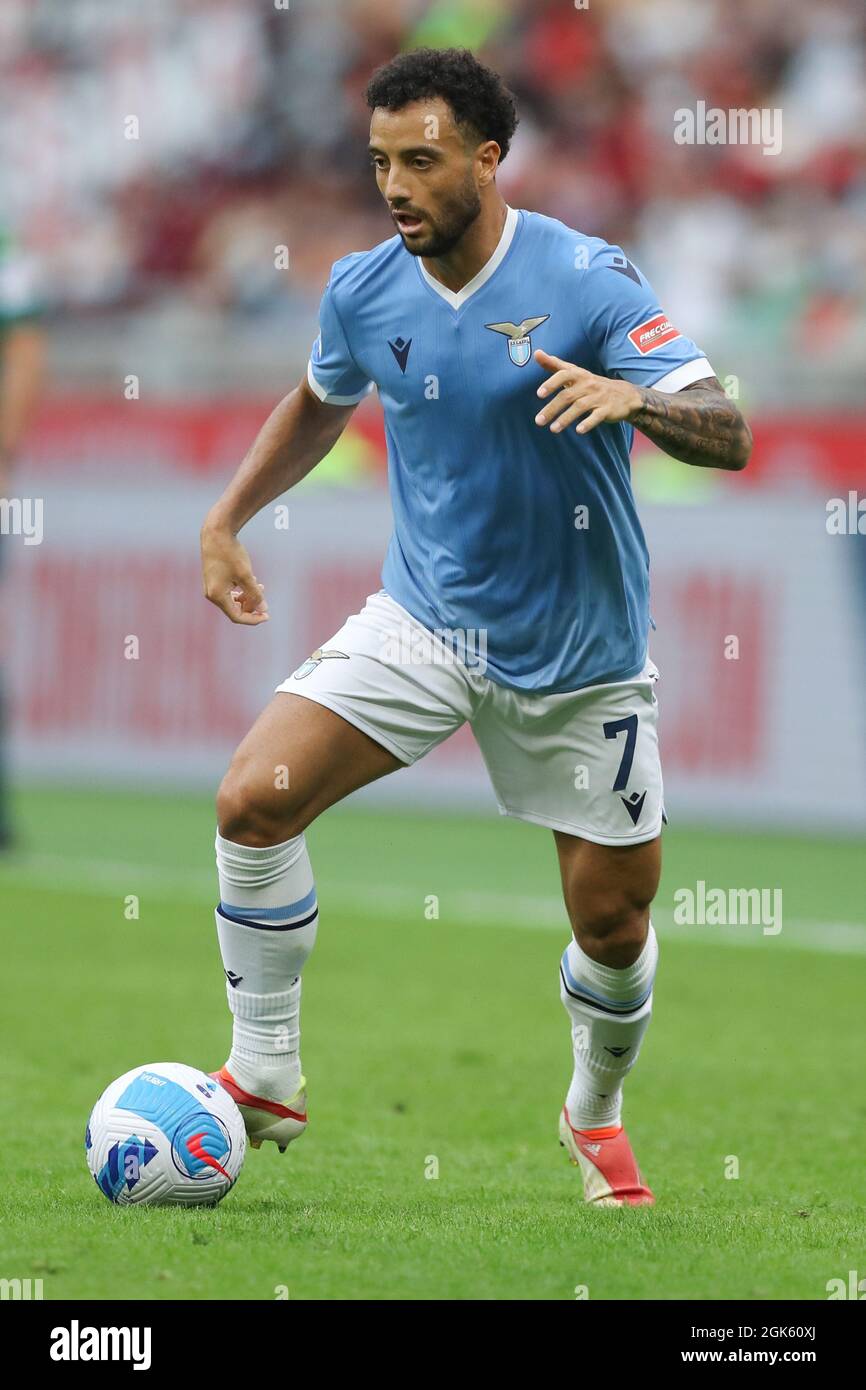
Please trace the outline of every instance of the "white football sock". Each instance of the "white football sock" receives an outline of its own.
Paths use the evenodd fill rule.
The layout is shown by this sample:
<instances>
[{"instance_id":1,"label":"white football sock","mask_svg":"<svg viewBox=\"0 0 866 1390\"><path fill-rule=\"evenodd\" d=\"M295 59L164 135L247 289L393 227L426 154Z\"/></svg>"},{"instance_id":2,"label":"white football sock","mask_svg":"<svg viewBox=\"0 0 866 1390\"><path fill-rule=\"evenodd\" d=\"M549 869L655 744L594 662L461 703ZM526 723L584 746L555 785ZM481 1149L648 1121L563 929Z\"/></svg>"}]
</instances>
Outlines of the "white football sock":
<instances>
[{"instance_id":1,"label":"white football sock","mask_svg":"<svg viewBox=\"0 0 866 1390\"><path fill-rule=\"evenodd\" d=\"M314 945L318 918L315 885L303 834L275 846L255 849L226 840L217 834L216 849L221 902L216 911L216 925L227 984L228 1005L233 1015L233 1044L226 1067L242 1089L269 1100L286 1101L297 1091L301 1076L299 1046L300 972Z\"/></svg>"},{"instance_id":2,"label":"white football sock","mask_svg":"<svg viewBox=\"0 0 866 1390\"><path fill-rule=\"evenodd\" d=\"M657 938L650 922L647 939L639 958L629 967L618 969L593 961L572 938L562 957L560 969L560 989L562 1001L571 1019L574 1071L566 1102L571 1125L578 1129L593 1129L620 1124L623 1079L634 1064L651 1017L653 984L658 956Z\"/></svg>"}]
</instances>

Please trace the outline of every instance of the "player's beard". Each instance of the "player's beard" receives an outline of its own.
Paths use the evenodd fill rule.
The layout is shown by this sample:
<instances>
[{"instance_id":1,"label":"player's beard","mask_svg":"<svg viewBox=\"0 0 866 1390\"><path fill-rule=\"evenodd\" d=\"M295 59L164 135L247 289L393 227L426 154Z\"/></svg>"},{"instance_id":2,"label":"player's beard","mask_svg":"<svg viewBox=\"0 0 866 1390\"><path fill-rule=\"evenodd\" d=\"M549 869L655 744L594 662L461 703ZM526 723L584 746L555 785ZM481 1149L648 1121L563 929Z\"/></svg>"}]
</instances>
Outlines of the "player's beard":
<instances>
[{"instance_id":1,"label":"player's beard","mask_svg":"<svg viewBox=\"0 0 866 1390\"><path fill-rule=\"evenodd\" d=\"M410 245L403 235L404 248L412 255L435 258L447 255L455 248L481 211L481 202L471 173L463 185L448 202L439 206L435 222L428 213L431 229L426 239L415 238Z\"/></svg>"}]
</instances>

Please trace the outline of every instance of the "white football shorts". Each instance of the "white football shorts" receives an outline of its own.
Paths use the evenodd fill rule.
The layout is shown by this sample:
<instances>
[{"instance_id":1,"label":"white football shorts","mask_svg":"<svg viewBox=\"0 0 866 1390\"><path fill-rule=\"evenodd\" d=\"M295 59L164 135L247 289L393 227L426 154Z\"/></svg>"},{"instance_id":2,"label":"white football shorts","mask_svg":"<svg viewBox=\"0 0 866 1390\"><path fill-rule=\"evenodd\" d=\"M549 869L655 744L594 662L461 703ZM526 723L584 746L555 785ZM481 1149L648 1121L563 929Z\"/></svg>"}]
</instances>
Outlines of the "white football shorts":
<instances>
[{"instance_id":1,"label":"white football shorts","mask_svg":"<svg viewBox=\"0 0 866 1390\"><path fill-rule=\"evenodd\" d=\"M277 688L327 706L410 766L468 722L485 761L501 813L605 845L640 844L659 835L663 818L663 791L657 732L656 666L649 660L637 678L544 696L508 689L486 678L480 645L467 633L458 657L453 639L444 642L381 590L368 598L361 612L353 616Z\"/></svg>"}]
</instances>

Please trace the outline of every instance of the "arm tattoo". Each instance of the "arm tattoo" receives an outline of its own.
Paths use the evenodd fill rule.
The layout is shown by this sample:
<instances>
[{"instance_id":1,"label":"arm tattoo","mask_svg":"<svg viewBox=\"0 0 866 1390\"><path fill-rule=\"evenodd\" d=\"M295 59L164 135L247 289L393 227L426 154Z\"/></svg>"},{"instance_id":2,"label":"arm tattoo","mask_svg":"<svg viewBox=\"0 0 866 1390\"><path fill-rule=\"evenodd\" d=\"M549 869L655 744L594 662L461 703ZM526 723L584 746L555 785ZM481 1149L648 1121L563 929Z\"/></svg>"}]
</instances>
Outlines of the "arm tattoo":
<instances>
[{"instance_id":1,"label":"arm tattoo","mask_svg":"<svg viewBox=\"0 0 866 1390\"><path fill-rule=\"evenodd\" d=\"M689 464L732 470L744 469L751 451L752 437L749 427L735 404L729 400L717 378L713 377L699 381L677 393L671 394L649 388L638 388L643 402L637 413L631 417L631 422L668 454Z\"/></svg>"}]
</instances>

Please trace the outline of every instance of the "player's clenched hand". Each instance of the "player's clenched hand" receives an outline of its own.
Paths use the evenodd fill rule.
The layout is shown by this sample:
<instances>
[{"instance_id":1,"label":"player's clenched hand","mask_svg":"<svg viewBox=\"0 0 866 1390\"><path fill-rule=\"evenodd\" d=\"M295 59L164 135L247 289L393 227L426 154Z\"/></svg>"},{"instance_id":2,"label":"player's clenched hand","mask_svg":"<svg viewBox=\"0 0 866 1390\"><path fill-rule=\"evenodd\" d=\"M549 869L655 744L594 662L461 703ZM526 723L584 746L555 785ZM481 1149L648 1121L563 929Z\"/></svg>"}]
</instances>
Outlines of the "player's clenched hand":
<instances>
[{"instance_id":1,"label":"player's clenched hand","mask_svg":"<svg viewBox=\"0 0 866 1390\"><path fill-rule=\"evenodd\" d=\"M533 354L536 361L553 375L537 389L538 397L552 397L534 419L538 426L550 426L551 432L560 432L581 416L585 417L575 426L578 433L585 434L601 422L612 423L629 419L640 410L644 400L637 388L628 382L598 376L576 365L537 349Z\"/></svg>"},{"instance_id":2,"label":"player's clenched hand","mask_svg":"<svg viewBox=\"0 0 866 1390\"><path fill-rule=\"evenodd\" d=\"M258 583L252 571L248 552L229 529L211 527L206 524L201 534L202 579L204 595L225 613L233 622L248 625L257 625L268 620L267 604L264 599L264 586Z\"/></svg>"}]
</instances>

